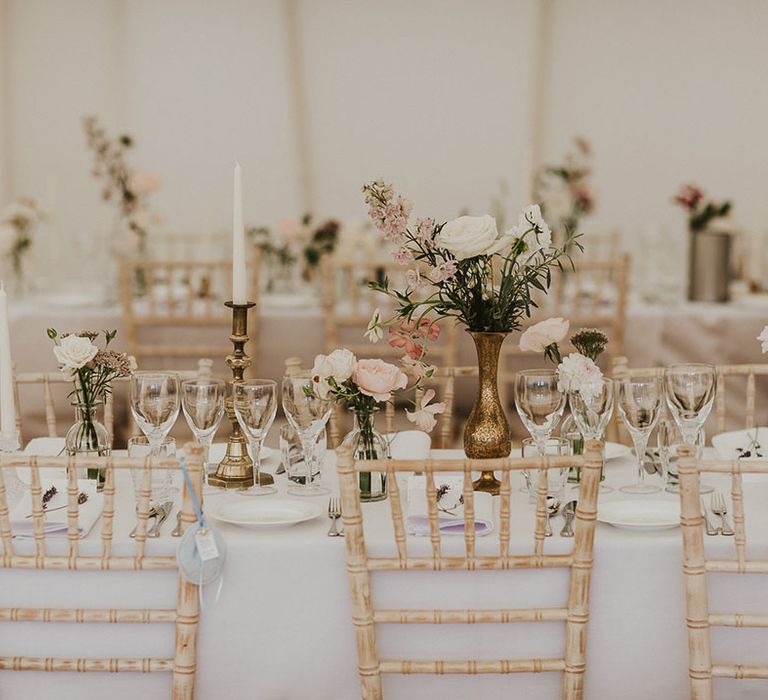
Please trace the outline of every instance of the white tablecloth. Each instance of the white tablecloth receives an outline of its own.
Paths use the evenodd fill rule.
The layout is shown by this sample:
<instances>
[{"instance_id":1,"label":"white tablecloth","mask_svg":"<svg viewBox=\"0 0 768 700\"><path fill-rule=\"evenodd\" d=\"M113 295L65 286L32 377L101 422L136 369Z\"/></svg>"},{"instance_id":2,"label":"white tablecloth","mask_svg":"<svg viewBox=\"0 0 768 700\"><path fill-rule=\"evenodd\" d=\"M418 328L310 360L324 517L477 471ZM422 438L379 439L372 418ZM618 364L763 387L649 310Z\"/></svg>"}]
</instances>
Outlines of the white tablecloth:
<instances>
[{"instance_id":1,"label":"white tablecloth","mask_svg":"<svg viewBox=\"0 0 768 700\"><path fill-rule=\"evenodd\" d=\"M360 696L343 539L326 537L328 521L324 517L283 530L256 531L221 525L228 549L224 588L218 604L208 593L200 627L198 697L205 700L351 700ZM585 697L600 700L689 697L680 529L640 534L597 524ZM374 580L375 605L424 608L440 604L480 607L564 604L565 572L381 573ZM114 606L174 606L176 597L173 575L167 572L90 574L78 572L2 571L1 605ZM562 653L562 623L385 627L380 634L382 658L399 639L406 655L427 659L442 654L459 658L497 658L502 655L558 655ZM0 655L171 655L173 646L173 625L91 625L3 623ZM167 697L170 681L164 674L86 675L0 672L0 698L49 697L77 700ZM462 698L559 697L560 674L473 677L385 677L385 696L400 699L435 697L447 700ZM757 610L764 609L764 576L740 577L712 576L713 610ZM714 651L724 660L765 661L765 632L758 630L717 630ZM753 553L768 546L767 483L746 485L747 524ZM389 531L389 502L365 505L368 543L378 551L394 547ZM525 494L515 492L512 549L531 547L532 509ZM767 689L762 681L720 681L721 698L765 698ZM116 529L117 537L127 542L132 507L130 486L124 482ZM618 485L633 480L632 462L625 458L607 464L608 483ZM733 553L733 538L707 538L707 547L727 555ZM173 552L170 520L161 539L149 544L158 551ZM564 550L572 544L556 535L545 542L546 551ZM324 479L333 490L337 486L334 469L326 463ZM495 534L477 541L480 551L497 543ZM600 495L605 500L629 497L617 491ZM221 499L239 497L229 494L209 498L209 509ZM97 533L92 533L82 546L98 546ZM409 546L428 547L428 541L409 539ZM445 547L461 547L461 537ZM149 648L139 646L141 639L150 640ZM656 497L677 500L675 495L661 494ZM277 477L282 492L285 477Z\"/></svg>"}]
</instances>

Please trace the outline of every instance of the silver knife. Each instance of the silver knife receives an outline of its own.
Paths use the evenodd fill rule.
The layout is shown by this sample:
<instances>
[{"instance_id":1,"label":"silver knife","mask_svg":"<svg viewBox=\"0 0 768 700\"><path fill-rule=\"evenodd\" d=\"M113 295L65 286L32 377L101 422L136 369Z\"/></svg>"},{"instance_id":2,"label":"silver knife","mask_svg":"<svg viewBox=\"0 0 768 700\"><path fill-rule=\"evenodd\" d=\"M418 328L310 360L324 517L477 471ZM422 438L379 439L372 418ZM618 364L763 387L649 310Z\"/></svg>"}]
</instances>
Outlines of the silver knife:
<instances>
[{"instance_id":1,"label":"silver knife","mask_svg":"<svg viewBox=\"0 0 768 700\"><path fill-rule=\"evenodd\" d=\"M166 501L159 506L157 516L154 524L147 534L147 537L156 538L160 536L160 529L162 525L168 517L173 507L173 501Z\"/></svg>"}]
</instances>

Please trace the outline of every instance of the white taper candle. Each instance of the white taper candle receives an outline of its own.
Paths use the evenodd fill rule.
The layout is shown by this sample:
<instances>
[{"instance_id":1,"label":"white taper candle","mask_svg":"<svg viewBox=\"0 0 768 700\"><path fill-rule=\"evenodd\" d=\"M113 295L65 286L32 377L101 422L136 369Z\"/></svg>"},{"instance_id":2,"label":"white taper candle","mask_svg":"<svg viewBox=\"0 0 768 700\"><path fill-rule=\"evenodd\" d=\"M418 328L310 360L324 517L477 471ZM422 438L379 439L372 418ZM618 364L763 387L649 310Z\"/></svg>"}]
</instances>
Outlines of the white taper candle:
<instances>
[{"instance_id":1,"label":"white taper candle","mask_svg":"<svg viewBox=\"0 0 768 700\"><path fill-rule=\"evenodd\" d=\"M0 282L0 430L2 437L6 439L15 434L16 428L14 398L12 366L7 299L7 295L3 286Z\"/></svg>"},{"instance_id":2,"label":"white taper candle","mask_svg":"<svg viewBox=\"0 0 768 700\"><path fill-rule=\"evenodd\" d=\"M236 304L245 304L248 300L246 269L245 240L242 207L242 174L240 164L236 162L234 170L233 231L233 236L232 301Z\"/></svg>"}]
</instances>

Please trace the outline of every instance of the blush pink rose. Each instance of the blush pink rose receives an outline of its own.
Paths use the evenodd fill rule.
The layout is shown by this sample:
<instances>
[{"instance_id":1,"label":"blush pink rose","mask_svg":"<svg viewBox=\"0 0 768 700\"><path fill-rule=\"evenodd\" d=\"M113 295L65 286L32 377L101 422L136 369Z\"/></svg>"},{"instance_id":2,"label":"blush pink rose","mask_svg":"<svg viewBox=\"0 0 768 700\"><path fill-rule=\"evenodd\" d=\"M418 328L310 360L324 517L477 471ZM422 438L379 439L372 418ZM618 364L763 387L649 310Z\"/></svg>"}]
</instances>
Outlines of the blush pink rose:
<instances>
[{"instance_id":1,"label":"blush pink rose","mask_svg":"<svg viewBox=\"0 0 768 700\"><path fill-rule=\"evenodd\" d=\"M366 359L358 361L352 376L354 382L363 394L373 397L376 401L383 402L390 400L393 391L406 388L408 379L405 374L397 367L380 359Z\"/></svg>"},{"instance_id":2,"label":"blush pink rose","mask_svg":"<svg viewBox=\"0 0 768 700\"><path fill-rule=\"evenodd\" d=\"M559 317L548 319L535 324L522 333L519 343L520 350L532 352L544 352L545 348L550 345L559 343L564 339L568 332L569 328L569 321Z\"/></svg>"}]
</instances>

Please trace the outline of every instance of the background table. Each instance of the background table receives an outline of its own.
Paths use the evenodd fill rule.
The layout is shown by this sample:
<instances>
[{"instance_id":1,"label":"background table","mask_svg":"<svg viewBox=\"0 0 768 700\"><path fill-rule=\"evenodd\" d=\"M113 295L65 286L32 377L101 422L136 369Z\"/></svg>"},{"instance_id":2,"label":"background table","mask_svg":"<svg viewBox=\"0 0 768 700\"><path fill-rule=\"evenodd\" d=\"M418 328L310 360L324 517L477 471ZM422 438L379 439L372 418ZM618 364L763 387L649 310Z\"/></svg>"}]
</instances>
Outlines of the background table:
<instances>
[{"instance_id":1,"label":"background table","mask_svg":"<svg viewBox=\"0 0 768 700\"><path fill-rule=\"evenodd\" d=\"M325 537L329 521L324 517L284 530L256 531L221 525L229 549L223 591L217 604L208 590L200 625L198 692L199 699L348 700L360 697L343 539ZM642 534L619 530L597 523L585 697L602 700L646 700L650 697L669 699L689 697L680 529ZM376 604L427 607L450 600L454 606L488 607L563 603L567 578L565 572L377 573L373 590ZM28 605L45 600L60 606L84 604L83 590L93 605L175 605L175 585L169 572L89 574L82 572L1 571L4 605ZM502 625L447 625L436 631L430 626L385 626L380 635L383 658L398 636L413 657L429 658L443 652L458 658L562 653L562 623L534 623ZM0 654L143 654L138 640L150 638L150 651L167 656L173 645L173 625L152 626L155 635L144 625L44 625L36 623L4 623ZM71 699L161 697L171 687L168 676L124 674L106 676L1 672L0 697L40 697L47 693ZM510 676L385 677L385 695L400 700L430 697L455 698L559 697L560 674ZM765 598L763 577L710 577L715 609L760 610ZM714 650L723 659L740 655L744 661L764 659L765 635L762 630L716 630ZM768 546L768 514L764 506L768 492L768 482L744 485L750 546L759 550ZM365 505L368 544L377 549L390 546L388 502ZM512 548L531 547L533 511L525 494L514 492ZM759 681L718 681L723 698L765 698L765 684ZM608 483L619 485L633 479L633 463L624 457L607 464ZM129 487L123 491L115 532L127 540L131 506ZM706 538L707 547L727 556L734 552L731 537ZM157 551L172 552L176 542L169 537L173 516L164 527L164 537L148 544ZM556 535L545 542L545 551L559 551L572 544ZM331 489L337 486L332 464L325 464L325 478ZM497 544L496 535L478 539L478 550ZM429 548L428 541L409 537L409 546ZM629 497L616 491L599 496L605 500ZM209 509L221 499L239 497L228 494L209 498ZM92 533L82 545L98 546L97 533ZM462 538L445 545L461 548ZM459 456L446 450L434 456ZM282 492L285 477L277 477ZM556 533L563 520L554 521Z\"/></svg>"}]
</instances>

